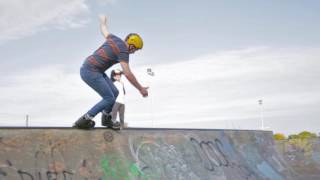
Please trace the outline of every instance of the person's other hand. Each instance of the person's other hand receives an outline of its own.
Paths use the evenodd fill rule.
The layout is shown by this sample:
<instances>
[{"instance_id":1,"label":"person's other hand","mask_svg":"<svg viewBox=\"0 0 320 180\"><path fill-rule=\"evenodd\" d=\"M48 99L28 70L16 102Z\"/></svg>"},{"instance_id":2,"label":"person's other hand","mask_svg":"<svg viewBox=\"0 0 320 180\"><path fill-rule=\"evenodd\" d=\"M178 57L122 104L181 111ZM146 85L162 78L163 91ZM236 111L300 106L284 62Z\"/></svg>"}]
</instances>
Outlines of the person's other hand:
<instances>
[{"instance_id":1,"label":"person's other hand","mask_svg":"<svg viewBox=\"0 0 320 180\"><path fill-rule=\"evenodd\" d=\"M101 25L102 24L106 24L107 22L107 17L104 15L100 15L99 17Z\"/></svg>"},{"instance_id":2,"label":"person's other hand","mask_svg":"<svg viewBox=\"0 0 320 180\"><path fill-rule=\"evenodd\" d=\"M140 92L143 97L147 97L148 95L148 91L146 90L150 87L142 87L142 90L141 88Z\"/></svg>"}]
</instances>

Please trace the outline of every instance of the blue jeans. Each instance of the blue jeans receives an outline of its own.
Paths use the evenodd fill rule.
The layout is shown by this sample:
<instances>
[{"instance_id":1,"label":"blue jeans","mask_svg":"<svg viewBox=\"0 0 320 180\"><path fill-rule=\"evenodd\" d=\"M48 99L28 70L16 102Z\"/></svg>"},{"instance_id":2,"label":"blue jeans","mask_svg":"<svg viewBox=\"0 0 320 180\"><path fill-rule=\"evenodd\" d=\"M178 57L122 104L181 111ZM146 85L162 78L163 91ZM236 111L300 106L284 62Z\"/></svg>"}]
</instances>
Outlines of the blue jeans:
<instances>
[{"instance_id":1,"label":"blue jeans","mask_svg":"<svg viewBox=\"0 0 320 180\"><path fill-rule=\"evenodd\" d=\"M93 117L97 115L100 112L104 110L108 113L112 111L112 108L119 93L117 89L113 83L105 73L97 71L93 71L86 67L81 67L80 72L80 73L82 80L98 93L103 99L91 108L87 113L89 116Z\"/></svg>"}]
</instances>

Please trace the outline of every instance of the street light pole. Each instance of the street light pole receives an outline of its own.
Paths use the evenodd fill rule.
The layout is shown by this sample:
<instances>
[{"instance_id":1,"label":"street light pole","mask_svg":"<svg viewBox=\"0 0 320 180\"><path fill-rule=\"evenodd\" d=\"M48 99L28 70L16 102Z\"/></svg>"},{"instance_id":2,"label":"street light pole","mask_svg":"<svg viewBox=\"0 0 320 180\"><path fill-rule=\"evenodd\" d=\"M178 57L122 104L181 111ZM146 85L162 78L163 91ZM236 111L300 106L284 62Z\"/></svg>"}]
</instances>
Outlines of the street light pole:
<instances>
[{"instance_id":1,"label":"street light pole","mask_svg":"<svg viewBox=\"0 0 320 180\"><path fill-rule=\"evenodd\" d=\"M265 129L264 125L263 114L263 100L261 99L259 100L258 101L258 102L260 106L260 116L261 126L261 130L264 130Z\"/></svg>"},{"instance_id":2,"label":"street light pole","mask_svg":"<svg viewBox=\"0 0 320 180\"><path fill-rule=\"evenodd\" d=\"M29 125L29 115L26 115L26 127L30 126Z\"/></svg>"}]
</instances>

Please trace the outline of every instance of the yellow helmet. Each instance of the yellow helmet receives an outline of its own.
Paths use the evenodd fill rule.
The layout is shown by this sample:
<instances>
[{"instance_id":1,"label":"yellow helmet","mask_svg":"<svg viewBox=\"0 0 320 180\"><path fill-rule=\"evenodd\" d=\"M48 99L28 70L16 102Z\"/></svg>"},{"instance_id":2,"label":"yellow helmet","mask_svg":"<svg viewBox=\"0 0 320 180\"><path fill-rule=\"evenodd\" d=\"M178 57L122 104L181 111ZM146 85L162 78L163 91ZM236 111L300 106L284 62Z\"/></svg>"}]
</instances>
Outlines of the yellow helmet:
<instances>
[{"instance_id":1,"label":"yellow helmet","mask_svg":"<svg viewBox=\"0 0 320 180\"><path fill-rule=\"evenodd\" d=\"M132 33L128 35L127 36L125 40L128 44L128 45L132 45L137 49L142 49L143 45L143 41L141 37L137 34L136 33Z\"/></svg>"}]
</instances>

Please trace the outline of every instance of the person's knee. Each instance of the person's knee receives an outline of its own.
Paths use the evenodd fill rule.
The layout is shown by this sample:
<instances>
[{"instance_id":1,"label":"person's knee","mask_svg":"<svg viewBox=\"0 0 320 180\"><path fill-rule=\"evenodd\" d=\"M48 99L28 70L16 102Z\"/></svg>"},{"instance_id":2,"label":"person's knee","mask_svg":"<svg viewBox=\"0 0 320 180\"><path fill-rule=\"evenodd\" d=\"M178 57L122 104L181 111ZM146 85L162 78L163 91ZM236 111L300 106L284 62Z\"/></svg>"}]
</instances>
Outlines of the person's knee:
<instances>
[{"instance_id":1,"label":"person's knee","mask_svg":"<svg viewBox=\"0 0 320 180\"><path fill-rule=\"evenodd\" d=\"M110 103L114 105L116 100L116 98L110 98Z\"/></svg>"},{"instance_id":2,"label":"person's knee","mask_svg":"<svg viewBox=\"0 0 320 180\"><path fill-rule=\"evenodd\" d=\"M116 100L116 98L114 97L108 96L106 96L102 98L108 103L113 104L114 104Z\"/></svg>"}]
</instances>

